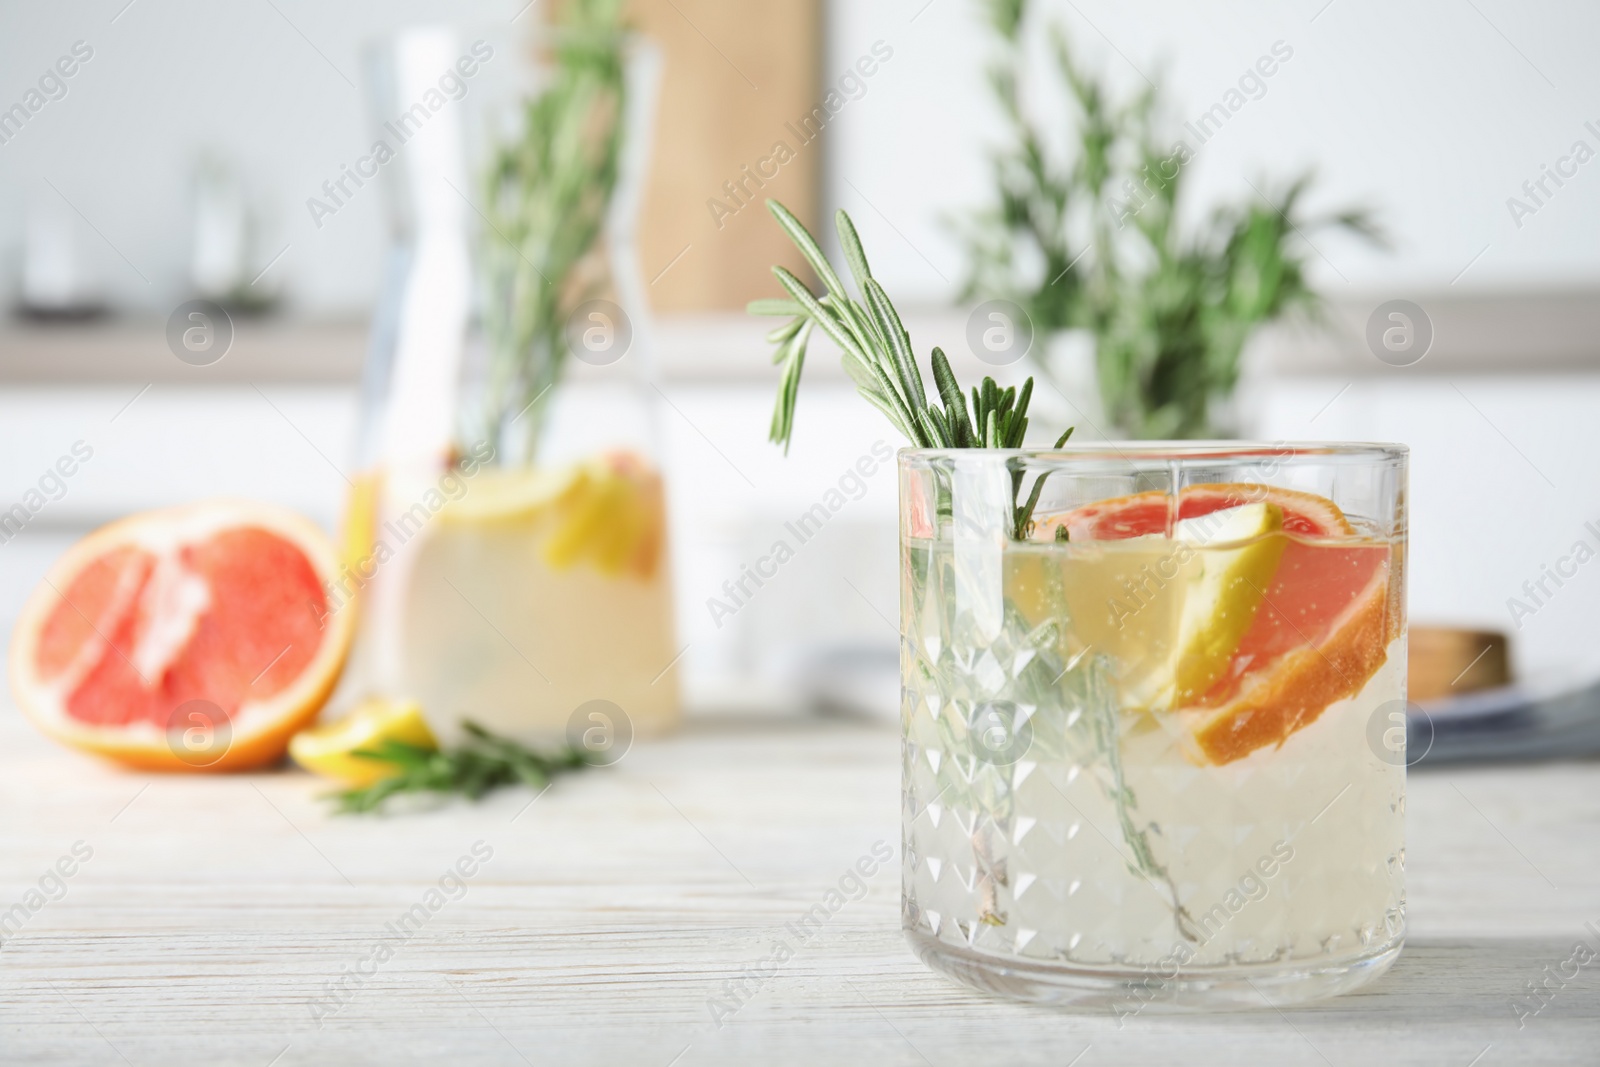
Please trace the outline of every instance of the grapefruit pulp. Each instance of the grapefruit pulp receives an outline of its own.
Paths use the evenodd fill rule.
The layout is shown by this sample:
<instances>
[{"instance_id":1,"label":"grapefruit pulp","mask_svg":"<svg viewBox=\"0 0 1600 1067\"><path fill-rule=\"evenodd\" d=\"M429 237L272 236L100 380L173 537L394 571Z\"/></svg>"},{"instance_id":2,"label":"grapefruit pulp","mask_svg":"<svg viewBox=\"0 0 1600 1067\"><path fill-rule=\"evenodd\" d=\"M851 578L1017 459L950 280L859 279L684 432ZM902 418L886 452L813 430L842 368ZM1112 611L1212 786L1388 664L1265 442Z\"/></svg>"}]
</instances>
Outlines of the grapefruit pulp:
<instances>
[{"instance_id":1,"label":"grapefruit pulp","mask_svg":"<svg viewBox=\"0 0 1600 1067\"><path fill-rule=\"evenodd\" d=\"M1171 535L1179 522L1260 502L1280 508L1286 543L1251 619L1220 673L1203 693L1190 693L1176 712L1192 735L1202 759L1214 764L1230 763L1264 747L1277 744L1317 719L1332 703L1355 695L1386 661L1388 646L1399 630L1398 589L1391 587L1392 547L1360 536L1333 502L1317 495L1264 485L1231 483L1191 486L1175 497L1159 490L1097 502L1057 516L1044 525L1043 537L1052 538L1055 526L1065 526L1071 543Z\"/></svg>"},{"instance_id":2,"label":"grapefruit pulp","mask_svg":"<svg viewBox=\"0 0 1600 1067\"><path fill-rule=\"evenodd\" d=\"M74 546L50 570L17 618L10 654L11 687L22 710L42 731L64 743L150 770L239 770L281 759L291 736L316 716L337 678L349 646L354 612L330 610L323 586L337 575L337 551L317 527L292 512L258 503L217 501L142 513L105 526Z\"/></svg>"}]
</instances>

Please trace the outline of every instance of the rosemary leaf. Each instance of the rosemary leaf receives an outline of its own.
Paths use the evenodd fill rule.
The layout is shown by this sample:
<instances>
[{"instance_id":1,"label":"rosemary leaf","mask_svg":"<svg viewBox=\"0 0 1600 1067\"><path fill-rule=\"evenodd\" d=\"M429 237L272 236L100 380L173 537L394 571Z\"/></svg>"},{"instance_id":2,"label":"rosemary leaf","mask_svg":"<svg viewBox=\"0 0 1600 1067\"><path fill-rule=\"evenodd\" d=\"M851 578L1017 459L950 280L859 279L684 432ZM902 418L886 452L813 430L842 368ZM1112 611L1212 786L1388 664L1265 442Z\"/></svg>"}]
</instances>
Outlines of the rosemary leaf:
<instances>
[{"instance_id":1,"label":"rosemary leaf","mask_svg":"<svg viewBox=\"0 0 1600 1067\"><path fill-rule=\"evenodd\" d=\"M936 386L944 402L947 419L951 422L955 447L971 447L974 437L971 423L968 418L965 399L952 371L947 358L941 348L935 347L932 351L932 368Z\"/></svg>"},{"instance_id":2,"label":"rosemary leaf","mask_svg":"<svg viewBox=\"0 0 1600 1067\"><path fill-rule=\"evenodd\" d=\"M784 443L786 452L798 394L798 387L813 321L807 318L798 332L777 350L783 366L778 398L768 436L771 441Z\"/></svg>"},{"instance_id":3,"label":"rosemary leaf","mask_svg":"<svg viewBox=\"0 0 1600 1067\"><path fill-rule=\"evenodd\" d=\"M1034 382L1030 376L1024 383L1016 398L1016 407L1021 427L1015 435L1014 440L1008 443L1007 447L1014 448L1020 448L1023 442L1027 420L1025 414L1031 401Z\"/></svg>"},{"instance_id":4,"label":"rosemary leaf","mask_svg":"<svg viewBox=\"0 0 1600 1067\"><path fill-rule=\"evenodd\" d=\"M865 314L858 309L846 291L842 281L827 260L813 237L785 206L773 200L767 200L769 210L785 231L824 284L828 296L837 307L839 325L853 337L856 347L865 354L871 347L872 329Z\"/></svg>"},{"instance_id":5,"label":"rosemary leaf","mask_svg":"<svg viewBox=\"0 0 1600 1067\"><path fill-rule=\"evenodd\" d=\"M873 315L882 334L887 340L888 351L900 382L907 405L913 410L920 410L926 407L926 400L919 370L916 366L907 335L885 292L875 279L867 278L866 289L869 309Z\"/></svg>"},{"instance_id":6,"label":"rosemary leaf","mask_svg":"<svg viewBox=\"0 0 1600 1067\"><path fill-rule=\"evenodd\" d=\"M948 430L943 424L940 414L937 408L929 406L922 409L918 412L919 419L933 447L946 448L953 447Z\"/></svg>"},{"instance_id":7,"label":"rosemary leaf","mask_svg":"<svg viewBox=\"0 0 1600 1067\"><path fill-rule=\"evenodd\" d=\"M772 271L784 288L789 291L812 319L845 351L859 358L863 363L871 365L872 361L860 347L856 339L840 320L836 312L819 302L791 272L781 266L773 266Z\"/></svg>"},{"instance_id":8,"label":"rosemary leaf","mask_svg":"<svg viewBox=\"0 0 1600 1067\"><path fill-rule=\"evenodd\" d=\"M767 203L769 210L823 283L828 292L840 302L846 302L848 297L842 282L811 235L793 214L779 202L769 199Z\"/></svg>"},{"instance_id":9,"label":"rosemary leaf","mask_svg":"<svg viewBox=\"0 0 1600 1067\"><path fill-rule=\"evenodd\" d=\"M790 340L810 319L803 314L787 323L770 331L765 335L765 339L770 343L780 346L779 351L774 357L774 363L781 362L782 347L786 341Z\"/></svg>"},{"instance_id":10,"label":"rosemary leaf","mask_svg":"<svg viewBox=\"0 0 1600 1067\"><path fill-rule=\"evenodd\" d=\"M854 356L847 352L842 355L842 365L847 374L856 385L859 391L866 393L880 394L877 376Z\"/></svg>"},{"instance_id":11,"label":"rosemary leaf","mask_svg":"<svg viewBox=\"0 0 1600 1067\"><path fill-rule=\"evenodd\" d=\"M865 254L856 230L847 213L841 210L836 213L836 228L845 257L859 289L865 294L867 281L872 277Z\"/></svg>"}]
</instances>

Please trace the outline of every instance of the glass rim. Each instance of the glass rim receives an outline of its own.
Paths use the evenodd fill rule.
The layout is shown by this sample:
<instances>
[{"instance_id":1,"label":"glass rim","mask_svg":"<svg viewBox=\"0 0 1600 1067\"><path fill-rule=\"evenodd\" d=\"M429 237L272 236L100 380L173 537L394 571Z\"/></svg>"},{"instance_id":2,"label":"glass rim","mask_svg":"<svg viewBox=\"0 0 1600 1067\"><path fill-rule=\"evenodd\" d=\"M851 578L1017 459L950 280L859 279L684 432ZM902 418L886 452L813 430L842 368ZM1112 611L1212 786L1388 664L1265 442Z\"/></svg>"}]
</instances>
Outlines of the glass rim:
<instances>
[{"instance_id":1,"label":"glass rim","mask_svg":"<svg viewBox=\"0 0 1600 1067\"><path fill-rule=\"evenodd\" d=\"M1402 459L1409 457L1409 446L1396 442L1226 441L1125 441L1069 442L1059 447L1045 446L1010 449L986 448L939 448L903 447L896 454L902 460L960 459L984 457L1059 460L1107 459L1112 460L1158 460L1211 462L1231 460L1249 460L1270 457L1278 460L1332 458L1364 458L1376 461Z\"/></svg>"}]
</instances>

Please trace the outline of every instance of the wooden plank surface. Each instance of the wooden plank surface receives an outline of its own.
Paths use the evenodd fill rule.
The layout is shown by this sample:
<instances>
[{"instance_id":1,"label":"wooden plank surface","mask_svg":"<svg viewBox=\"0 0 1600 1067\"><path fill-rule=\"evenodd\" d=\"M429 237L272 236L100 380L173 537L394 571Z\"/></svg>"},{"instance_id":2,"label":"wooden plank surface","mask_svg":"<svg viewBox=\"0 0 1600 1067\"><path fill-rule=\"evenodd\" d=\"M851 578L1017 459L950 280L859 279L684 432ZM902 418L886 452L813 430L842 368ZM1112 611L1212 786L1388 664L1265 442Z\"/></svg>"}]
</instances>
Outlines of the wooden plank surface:
<instances>
[{"instance_id":1,"label":"wooden plank surface","mask_svg":"<svg viewBox=\"0 0 1600 1067\"><path fill-rule=\"evenodd\" d=\"M149 777L105 768L40 740L12 709L0 709L0 914L44 883L41 906L0 946L0 1063L248 1064L712 1064L1341 1064L1578 1064L1600 1060L1600 960L1579 971L1520 1031L1511 1003L1600 925L1600 764L1414 774L1408 802L1411 939L1396 969L1367 991L1296 1010L1181 1017L1076 1015L989 1000L921 967L899 935L897 863L868 878L868 889L803 941L787 929L879 840L898 848L898 740L887 726L833 722L700 721L672 740L636 747L618 766L563 780L541 796L510 790L485 802L381 819L330 818L314 780L295 772L216 778ZM778 937L797 948L719 1028L711 1009L746 966L769 955ZM439 880L465 856L471 876ZM71 877L47 877L64 856Z\"/></svg>"}]
</instances>

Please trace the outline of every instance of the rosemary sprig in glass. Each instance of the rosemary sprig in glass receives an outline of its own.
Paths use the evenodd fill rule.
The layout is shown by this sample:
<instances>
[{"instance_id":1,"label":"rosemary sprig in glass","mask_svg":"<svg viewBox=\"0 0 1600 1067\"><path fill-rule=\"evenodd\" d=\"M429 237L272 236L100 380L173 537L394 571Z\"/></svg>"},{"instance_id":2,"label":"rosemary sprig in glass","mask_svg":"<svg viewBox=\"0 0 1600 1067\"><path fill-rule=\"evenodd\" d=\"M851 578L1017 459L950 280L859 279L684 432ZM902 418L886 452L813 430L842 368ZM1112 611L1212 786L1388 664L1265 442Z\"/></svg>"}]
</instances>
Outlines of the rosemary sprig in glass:
<instances>
[{"instance_id":1,"label":"rosemary sprig in glass","mask_svg":"<svg viewBox=\"0 0 1600 1067\"><path fill-rule=\"evenodd\" d=\"M861 395L881 411L915 447L1017 449L1023 445L1029 422L1027 412L1033 389L1032 376L1020 387L1000 388L991 376L971 390L971 409L942 348L933 347L930 362L939 402L930 401L907 331L882 285L873 277L855 227L845 211L836 212L836 230L860 298L853 298L809 231L784 205L769 199L768 208L826 287L822 296L814 296L800 279L780 265L772 269L790 299L759 299L748 304L751 314L789 317L790 321L766 335L776 347L773 358L783 369L768 439L789 450L799 383L812 330L818 327L841 348L843 365ZM1013 493L1012 536L1021 541L1032 531L1032 516L1048 473L1037 475L1026 503L1021 503L1022 469L1012 470ZM1060 448L1073 431L1069 428L1055 443Z\"/></svg>"},{"instance_id":2,"label":"rosemary sprig in glass","mask_svg":"<svg viewBox=\"0 0 1600 1067\"><path fill-rule=\"evenodd\" d=\"M1023 446L1034 379L1003 390L990 377L971 391L971 410L941 348L932 348L931 364L941 406L928 400L908 336L887 294L873 277L856 231L845 211L835 216L839 240L861 299L853 299L809 232L785 207L770 199L767 206L824 284L825 292L817 297L786 268L772 268L790 299L757 300L748 305L752 314L787 316L790 321L767 334L783 371L768 439L787 448L791 440L798 385L811 332L818 327L841 347L844 366L859 391L918 448L1014 449ZM1081 665L1061 647L1061 624L1053 619L1036 626L1008 599L1001 636L992 642L1034 651L1012 686L1017 698L1043 709L1087 704L1098 711L1085 727L1075 728L1065 714L1039 723L1038 730L1059 732L1060 739L1039 744L1040 754L1059 759L1103 759L1114 780L1105 789L1117 812L1132 869L1169 892L1179 934L1191 937L1192 924L1165 867L1156 859L1147 828L1135 823L1136 798L1122 775L1117 708L1104 693L1106 669L1101 657ZM941 639L933 661L917 651L912 667L943 693L961 690L971 668L956 654L954 597L939 596ZM1012 496L1009 531L1014 540L1028 540L1047 471L1036 476L1026 501L1022 501L1023 464L1010 464ZM953 560L943 560L931 574L927 551L911 554L912 603L924 604L930 581L953 586ZM975 784L966 801L1006 825L1014 816L1015 783L1007 780L1000 795L987 795ZM942 716L938 722L949 751L960 751L967 743ZM936 479L937 513L951 513L951 485ZM989 912L983 920L1003 925L1005 917ZM1067 541L1065 526L1057 526L1054 540ZM1073 432L1069 428L1055 443L1061 448Z\"/></svg>"},{"instance_id":3,"label":"rosemary sprig in glass","mask_svg":"<svg viewBox=\"0 0 1600 1067\"><path fill-rule=\"evenodd\" d=\"M581 751L567 746L553 753L542 753L492 732L469 720L461 724L469 739L449 750L435 750L393 740L383 740L375 750L356 750L353 755L394 764L399 773L368 786L332 794L339 813L369 813L378 810L389 797L401 794L435 793L442 794L461 793L474 800L500 787L521 784L540 790L556 775L589 765Z\"/></svg>"}]
</instances>

